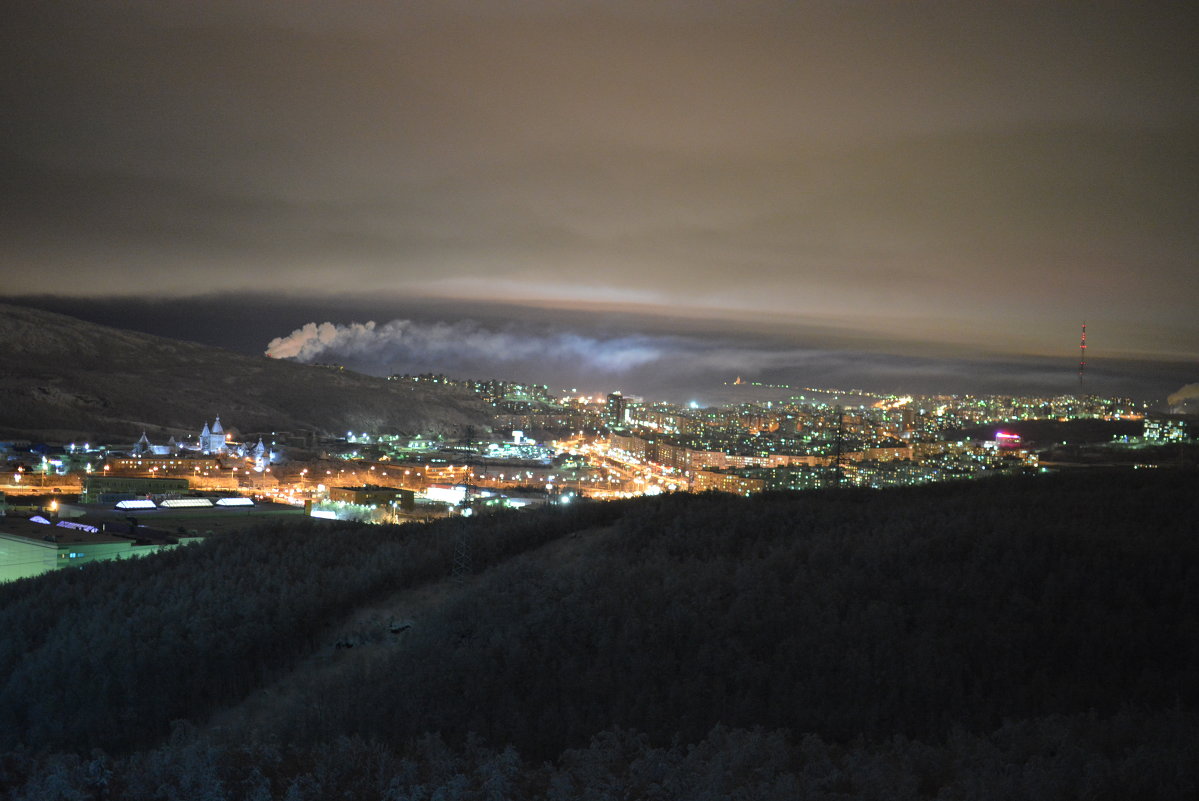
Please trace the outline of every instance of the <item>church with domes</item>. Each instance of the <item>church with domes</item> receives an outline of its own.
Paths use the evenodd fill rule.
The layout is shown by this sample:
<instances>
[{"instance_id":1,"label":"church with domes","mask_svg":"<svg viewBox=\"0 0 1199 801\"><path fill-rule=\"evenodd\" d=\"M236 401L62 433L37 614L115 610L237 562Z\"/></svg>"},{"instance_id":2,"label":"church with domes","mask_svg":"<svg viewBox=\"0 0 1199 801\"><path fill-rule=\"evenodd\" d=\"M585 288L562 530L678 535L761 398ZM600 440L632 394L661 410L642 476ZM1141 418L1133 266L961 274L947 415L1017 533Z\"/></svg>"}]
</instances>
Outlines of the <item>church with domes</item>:
<instances>
[{"instance_id":1,"label":"church with domes","mask_svg":"<svg viewBox=\"0 0 1199 801\"><path fill-rule=\"evenodd\" d=\"M205 423L199 437L199 450L205 455L222 455L229 452L226 434L221 424L219 415L217 415L211 428Z\"/></svg>"},{"instance_id":2,"label":"church with domes","mask_svg":"<svg viewBox=\"0 0 1199 801\"><path fill-rule=\"evenodd\" d=\"M153 445L145 432L129 451L131 455L141 458L157 456L180 456L193 458L199 456L245 459L253 462L254 470L261 472L271 465L280 461L282 454L266 445L260 436L255 445L249 446L244 443L233 441L231 433L225 430L218 415L210 426L206 420L195 444L180 444L173 436L166 445Z\"/></svg>"}]
</instances>

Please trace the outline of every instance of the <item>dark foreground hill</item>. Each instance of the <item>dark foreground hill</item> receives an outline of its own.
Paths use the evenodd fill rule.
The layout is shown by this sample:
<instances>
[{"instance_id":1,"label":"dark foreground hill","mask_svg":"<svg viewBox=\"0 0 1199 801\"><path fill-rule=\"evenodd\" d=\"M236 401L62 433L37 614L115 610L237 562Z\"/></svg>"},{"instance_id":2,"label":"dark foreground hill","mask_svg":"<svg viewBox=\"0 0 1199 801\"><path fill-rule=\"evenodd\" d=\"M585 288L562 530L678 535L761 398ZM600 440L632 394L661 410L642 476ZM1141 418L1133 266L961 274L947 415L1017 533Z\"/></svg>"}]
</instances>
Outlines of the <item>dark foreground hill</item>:
<instances>
[{"instance_id":1,"label":"dark foreground hill","mask_svg":"<svg viewBox=\"0 0 1199 801\"><path fill-rule=\"evenodd\" d=\"M143 429L166 440L167 434L191 433L216 414L243 431L271 430L341 432L352 430L420 432L486 423L483 410L474 398L452 389L405 386L361 374L238 354L215 348L92 324L62 315L0 303L0 434L63 440L105 436L138 436Z\"/></svg>"},{"instance_id":2,"label":"dark foreground hill","mask_svg":"<svg viewBox=\"0 0 1199 801\"><path fill-rule=\"evenodd\" d=\"M372 798L383 799L622 798L1137 799L1193 797L1199 785L1199 543L1193 531L1199 508L1194 472L1132 471L877 492L834 492L742 498L682 495L395 529L280 527L232 535L137 562L99 564L0 587L0 750L0 781L15 798ZM460 584L447 579L457 547L468 541L475 574Z\"/></svg>"}]
</instances>

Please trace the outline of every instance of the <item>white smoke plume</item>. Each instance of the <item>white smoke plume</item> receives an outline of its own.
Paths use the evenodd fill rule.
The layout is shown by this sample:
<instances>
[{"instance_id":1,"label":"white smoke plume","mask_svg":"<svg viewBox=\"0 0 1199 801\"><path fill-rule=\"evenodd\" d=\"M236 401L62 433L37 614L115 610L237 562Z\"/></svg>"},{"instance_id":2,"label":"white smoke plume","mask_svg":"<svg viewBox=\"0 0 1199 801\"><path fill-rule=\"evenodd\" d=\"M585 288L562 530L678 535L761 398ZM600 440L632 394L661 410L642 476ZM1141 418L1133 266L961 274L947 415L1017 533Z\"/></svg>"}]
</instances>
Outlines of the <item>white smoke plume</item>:
<instances>
[{"instance_id":1,"label":"white smoke plume","mask_svg":"<svg viewBox=\"0 0 1199 801\"><path fill-rule=\"evenodd\" d=\"M606 334L586 333L561 327L516 323L495 329L473 321L423 322L402 319L380 324L374 322L343 324L311 322L269 343L265 355L305 362L334 362L373 374L435 372L474 377L500 377L569 386L593 386L595 380L625 380L642 387L661 385L684 376L701 377L700 383L709 384L783 365L797 365L828 358L826 353L752 343L736 343L705 337L628 332Z\"/></svg>"},{"instance_id":2,"label":"white smoke plume","mask_svg":"<svg viewBox=\"0 0 1199 801\"><path fill-rule=\"evenodd\" d=\"M1190 400L1199 399L1199 383L1191 383L1184 386L1168 397L1168 404L1172 407L1180 406Z\"/></svg>"},{"instance_id":3,"label":"white smoke plume","mask_svg":"<svg viewBox=\"0 0 1199 801\"><path fill-rule=\"evenodd\" d=\"M266 355L275 358L290 358L303 362L327 360L365 362L418 369L423 365L448 365L545 362L564 362L585 365L602 372L617 372L640 367L663 358L669 349L666 339L635 335L606 338L561 331L489 330L469 321L420 323L407 320L396 320L380 325L372 321L362 324L307 323L287 336L274 339L267 346Z\"/></svg>"},{"instance_id":4,"label":"white smoke plume","mask_svg":"<svg viewBox=\"0 0 1199 801\"><path fill-rule=\"evenodd\" d=\"M973 363L965 360L906 357L890 354L798 347L793 343L714 335L706 336L629 331L603 332L575 330L566 325L516 322L490 326L473 321L418 321L399 319L384 323L308 323L288 334L270 341L265 355L305 362L333 362L375 375L432 372L460 377L493 378L541 382L561 387L609 385L644 392L683 387L712 387L740 376L748 379L781 376L800 386L873 386L888 391L960 390L961 376L986 377L988 391L1011 391L1013 387L1053 388L1062 382L1058 365L1002 362Z\"/></svg>"}]
</instances>

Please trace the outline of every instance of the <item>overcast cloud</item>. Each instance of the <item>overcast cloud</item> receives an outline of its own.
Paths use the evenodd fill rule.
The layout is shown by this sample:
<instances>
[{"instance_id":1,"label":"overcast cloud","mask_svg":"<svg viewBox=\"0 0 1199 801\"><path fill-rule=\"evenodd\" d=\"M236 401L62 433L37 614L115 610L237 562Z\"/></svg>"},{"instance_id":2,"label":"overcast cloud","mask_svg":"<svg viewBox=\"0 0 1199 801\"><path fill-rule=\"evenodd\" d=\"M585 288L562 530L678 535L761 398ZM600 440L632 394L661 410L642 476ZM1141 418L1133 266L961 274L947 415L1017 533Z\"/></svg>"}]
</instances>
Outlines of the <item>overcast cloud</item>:
<instances>
[{"instance_id":1,"label":"overcast cloud","mask_svg":"<svg viewBox=\"0 0 1199 801\"><path fill-rule=\"evenodd\" d=\"M205 2L25 3L6 11L6 45L0 55L5 107L0 162L0 293L184 295L202 292L364 292L409 297L621 305L629 302L750 319L763 311L798 324L836 322L881 338L891 335L1023 353L1057 353L1084 318L1119 352L1165 358L1199 358L1199 103L1195 11L1187 4L803 2Z\"/></svg>"}]
</instances>

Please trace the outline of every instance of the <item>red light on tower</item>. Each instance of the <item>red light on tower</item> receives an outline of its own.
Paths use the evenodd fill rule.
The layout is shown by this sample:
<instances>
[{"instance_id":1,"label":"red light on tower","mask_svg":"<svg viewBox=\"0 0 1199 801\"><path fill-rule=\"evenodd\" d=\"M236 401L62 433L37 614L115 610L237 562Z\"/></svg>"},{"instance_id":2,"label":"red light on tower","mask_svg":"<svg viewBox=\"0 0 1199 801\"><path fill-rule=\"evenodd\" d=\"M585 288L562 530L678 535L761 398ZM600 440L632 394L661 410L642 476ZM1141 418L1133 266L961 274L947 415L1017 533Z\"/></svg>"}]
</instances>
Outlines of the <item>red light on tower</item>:
<instances>
[{"instance_id":1,"label":"red light on tower","mask_svg":"<svg viewBox=\"0 0 1199 801\"><path fill-rule=\"evenodd\" d=\"M1086 324L1083 320L1081 332L1079 372L1078 373L1080 390L1082 389L1084 381L1084 375L1086 364Z\"/></svg>"}]
</instances>

